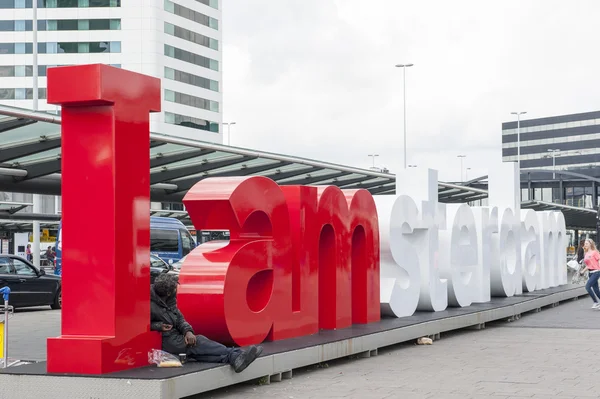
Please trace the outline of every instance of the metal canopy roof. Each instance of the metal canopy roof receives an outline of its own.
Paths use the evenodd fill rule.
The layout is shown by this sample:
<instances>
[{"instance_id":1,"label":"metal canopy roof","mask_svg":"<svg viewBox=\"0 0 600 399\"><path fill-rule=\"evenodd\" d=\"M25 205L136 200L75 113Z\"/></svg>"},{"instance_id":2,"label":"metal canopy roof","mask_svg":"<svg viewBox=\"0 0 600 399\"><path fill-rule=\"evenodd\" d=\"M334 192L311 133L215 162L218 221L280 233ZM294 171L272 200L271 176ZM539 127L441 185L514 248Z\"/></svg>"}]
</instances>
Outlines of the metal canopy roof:
<instances>
[{"instance_id":1,"label":"metal canopy roof","mask_svg":"<svg viewBox=\"0 0 600 399\"><path fill-rule=\"evenodd\" d=\"M346 189L364 188L375 194L395 194L396 175L323 162L309 159L221 145L202 141L150 133L150 162L151 200L158 202L180 202L188 190L197 182L208 177L243 176L259 175L269 177L281 185L334 185ZM0 105L0 191L61 195L61 145L60 116L50 113L33 111ZM487 198L485 179L478 178L463 185L439 182L439 201L447 203L463 203ZM554 209L563 211L569 227L591 229L595 226L595 211L591 210L535 201L523 203L523 208L542 210ZM53 225L59 216L16 213L30 204L0 205L0 225L5 229L26 230L31 223L16 220L44 220ZM152 210L150 215L176 217L189 226L190 222L186 211Z\"/></svg>"},{"instance_id":2,"label":"metal canopy roof","mask_svg":"<svg viewBox=\"0 0 600 399\"><path fill-rule=\"evenodd\" d=\"M540 201L526 201L521 204L521 209L532 209L538 211L543 211L556 210L561 211L565 217L566 223L567 226L572 229L591 230L595 230L596 226L596 211L592 209L575 207L571 206L551 203Z\"/></svg>"},{"instance_id":3,"label":"metal canopy roof","mask_svg":"<svg viewBox=\"0 0 600 399\"><path fill-rule=\"evenodd\" d=\"M395 194L395 175L302 158L227 146L195 140L151 133L150 164L151 200L159 202L180 202L188 190L197 182L208 177L241 176L259 175L268 177L282 185L334 185L346 189L367 189L373 194ZM38 112L0 105L0 191L60 195L61 147L60 116L44 112ZM485 190L440 182L440 202L463 202L488 196Z\"/></svg>"},{"instance_id":4,"label":"metal canopy roof","mask_svg":"<svg viewBox=\"0 0 600 399\"><path fill-rule=\"evenodd\" d=\"M20 221L8 220L0 219L0 230L4 231L15 232L32 232L32 221ZM53 222L49 222L40 222L40 228L53 230L58 228L59 222L57 221Z\"/></svg>"}]
</instances>

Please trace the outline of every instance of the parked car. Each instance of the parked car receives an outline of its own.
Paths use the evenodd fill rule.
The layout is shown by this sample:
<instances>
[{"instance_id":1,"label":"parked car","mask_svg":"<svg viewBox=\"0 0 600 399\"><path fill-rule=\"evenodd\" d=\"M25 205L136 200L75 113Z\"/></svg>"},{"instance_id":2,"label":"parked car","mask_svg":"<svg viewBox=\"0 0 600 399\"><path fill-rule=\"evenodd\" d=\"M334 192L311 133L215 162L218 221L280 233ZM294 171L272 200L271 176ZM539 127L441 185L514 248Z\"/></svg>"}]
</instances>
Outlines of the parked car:
<instances>
[{"instance_id":1,"label":"parked car","mask_svg":"<svg viewBox=\"0 0 600 399\"><path fill-rule=\"evenodd\" d=\"M188 255L186 255L178 261L172 264L173 271L179 273L181 270L181 268L187 256Z\"/></svg>"},{"instance_id":2,"label":"parked car","mask_svg":"<svg viewBox=\"0 0 600 399\"><path fill-rule=\"evenodd\" d=\"M50 305L52 309L61 309L62 305L61 282L61 277L53 275L47 275L43 269L39 269L23 258L13 255L0 255L0 287L8 286L11 290L9 300L9 304L15 307L22 307L43 306Z\"/></svg>"},{"instance_id":3,"label":"parked car","mask_svg":"<svg viewBox=\"0 0 600 399\"><path fill-rule=\"evenodd\" d=\"M155 255L151 254L150 257L150 280L152 285L155 279L160 275L166 273L179 273L174 271L173 266L172 266L166 262L161 258Z\"/></svg>"}]
</instances>

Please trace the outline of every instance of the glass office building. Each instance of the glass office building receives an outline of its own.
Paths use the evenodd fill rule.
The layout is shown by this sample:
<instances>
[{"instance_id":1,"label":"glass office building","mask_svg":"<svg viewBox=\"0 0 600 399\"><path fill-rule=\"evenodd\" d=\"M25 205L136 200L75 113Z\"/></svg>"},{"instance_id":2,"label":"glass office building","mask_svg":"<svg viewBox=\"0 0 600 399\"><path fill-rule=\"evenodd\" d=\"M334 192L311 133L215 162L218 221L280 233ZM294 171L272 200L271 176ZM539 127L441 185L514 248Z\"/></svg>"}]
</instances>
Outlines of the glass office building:
<instances>
[{"instance_id":1,"label":"glass office building","mask_svg":"<svg viewBox=\"0 0 600 399\"><path fill-rule=\"evenodd\" d=\"M561 170L594 169L600 167L600 117L600 111L591 112L534 119L520 120L520 157L521 169L554 169ZM510 121L502 124L502 153L504 161L517 161L518 142L517 131L517 121Z\"/></svg>"},{"instance_id":2,"label":"glass office building","mask_svg":"<svg viewBox=\"0 0 600 399\"><path fill-rule=\"evenodd\" d=\"M102 63L161 78L163 91L162 112L151 115L151 131L206 141L221 143L222 103L221 85L222 79L222 47L221 0L0 0L0 104L29 109L33 108L33 50L36 43L38 52L38 109L42 111L56 111L56 106L46 104L46 76L48 68L54 66ZM33 19L37 19L37 42L34 44ZM37 18L33 14L33 1L37 1Z\"/></svg>"}]
</instances>

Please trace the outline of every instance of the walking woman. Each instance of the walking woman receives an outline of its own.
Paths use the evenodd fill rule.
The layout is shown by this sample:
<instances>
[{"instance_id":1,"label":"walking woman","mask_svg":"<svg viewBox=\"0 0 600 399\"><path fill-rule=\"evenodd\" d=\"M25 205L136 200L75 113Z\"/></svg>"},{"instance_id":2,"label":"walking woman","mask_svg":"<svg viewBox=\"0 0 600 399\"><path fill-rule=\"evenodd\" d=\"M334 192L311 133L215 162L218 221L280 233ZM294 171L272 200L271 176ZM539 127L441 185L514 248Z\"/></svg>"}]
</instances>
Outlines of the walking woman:
<instances>
[{"instance_id":1,"label":"walking woman","mask_svg":"<svg viewBox=\"0 0 600 399\"><path fill-rule=\"evenodd\" d=\"M596 309L600 308L600 288L598 284L600 277L600 254L596 248L595 242L590 239L586 239L584 246L584 262L589 272L589 278L586 284L586 289L594 302L592 308Z\"/></svg>"},{"instance_id":2,"label":"walking woman","mask_svg":"<svg viewBox=\"0 0 600 399\"><path fill-rule=\"evenodd\" d=\"M571 281L571 284L579 284L587 282L589 277L589 273L586 266L584 262L585 253L584 248L585 243L585 239L580 241L577 251L576 257L576 261L577 265L575 267L577 268L573 274Z\"/></svg>"}]
</instances>

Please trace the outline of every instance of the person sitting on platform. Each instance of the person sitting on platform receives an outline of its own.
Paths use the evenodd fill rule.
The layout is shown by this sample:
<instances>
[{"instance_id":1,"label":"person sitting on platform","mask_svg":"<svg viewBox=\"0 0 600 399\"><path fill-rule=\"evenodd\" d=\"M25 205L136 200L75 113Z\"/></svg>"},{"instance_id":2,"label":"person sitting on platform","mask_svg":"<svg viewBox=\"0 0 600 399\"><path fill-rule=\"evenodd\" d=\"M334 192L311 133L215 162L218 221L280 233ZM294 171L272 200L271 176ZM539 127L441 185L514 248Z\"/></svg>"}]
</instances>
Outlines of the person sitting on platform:
<instances>
[{"instance_id":1,"label":"person sitting on platform","mask_svg":"<svg viewBox=\"0 0 600 399\"><path fill-rule=\"evenodd\" d=\"M174 355L185 354L189 358L200 362L219 363L227 363L231 365L236 373L240 373L250 365L262 352L263 348L259 346L251 346L246 350L228 347L200 335L196 335L190 325L177 307L176 297L178 284L178 277L170 274L160 274L151 287L151 330L162 332L162 350Z\"/></svg>"}]
</instances>

